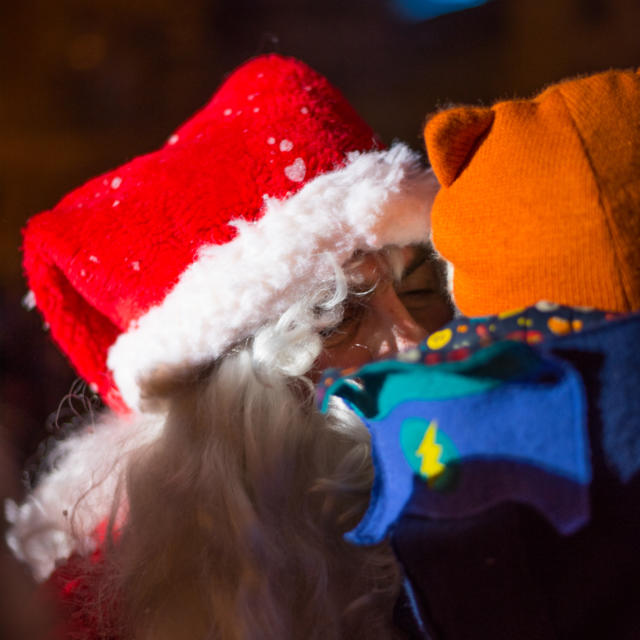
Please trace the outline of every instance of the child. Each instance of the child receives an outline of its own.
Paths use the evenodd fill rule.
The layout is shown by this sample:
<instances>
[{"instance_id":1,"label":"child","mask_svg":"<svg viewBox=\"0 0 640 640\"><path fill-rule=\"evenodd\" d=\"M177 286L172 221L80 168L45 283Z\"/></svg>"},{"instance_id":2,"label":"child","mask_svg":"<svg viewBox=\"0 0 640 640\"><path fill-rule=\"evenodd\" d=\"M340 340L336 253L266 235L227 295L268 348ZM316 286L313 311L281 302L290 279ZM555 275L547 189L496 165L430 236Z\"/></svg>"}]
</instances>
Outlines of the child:
<instances>
[{"instance_id":1,"label":"child","mask_svg":"<svg viewBox=\"0 0 640 640\"><path fill-rule=\"evenodd\" d=\"M640 637L637 541L640 537L640 376L635 346L640 338L640 314L621 317L609 312L631 312L640 310L640 78L634 71L613 71L553 85L532 100L503 101L489 108L460 107L440 112L428 121L425 132L428 154L442 187L432 209L433 242L453 269L453 294L463 316L431 335L423 344L392 359L367 365L356 372L328 372L321 387L325 403L333 394L345 398L371 430L376 473L370 509L350 537L367 544L390 536L409 581L424 638L558 639Z\"/></svg>"}]
</instances>

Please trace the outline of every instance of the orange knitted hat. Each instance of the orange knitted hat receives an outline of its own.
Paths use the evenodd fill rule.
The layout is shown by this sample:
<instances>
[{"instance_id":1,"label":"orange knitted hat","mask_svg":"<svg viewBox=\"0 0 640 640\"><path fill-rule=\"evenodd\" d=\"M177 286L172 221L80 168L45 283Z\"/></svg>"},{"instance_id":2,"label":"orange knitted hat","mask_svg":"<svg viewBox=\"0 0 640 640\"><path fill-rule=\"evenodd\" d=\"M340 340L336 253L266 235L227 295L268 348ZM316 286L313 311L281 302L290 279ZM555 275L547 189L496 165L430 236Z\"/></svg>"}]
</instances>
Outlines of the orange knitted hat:
<instances>
[{"instance_id":1,"label":"orange knitted hat","mask_svg":"<svg viewBox=\"0 0 640 640\"><path fill-rule=\"evenodd\" d=\"M531 100L500 101L490 108L462 107L442 111L429 120L425 129L426 148L433 168L442 186L432 209L433 238L437 249L453 266L453 293L459 309L467 315L485 315L532 304L542 299L575 306L591 306L613 311L640 310L640 75L630 70L606 72L553 85Z\"/></svg>"}]
</instances>

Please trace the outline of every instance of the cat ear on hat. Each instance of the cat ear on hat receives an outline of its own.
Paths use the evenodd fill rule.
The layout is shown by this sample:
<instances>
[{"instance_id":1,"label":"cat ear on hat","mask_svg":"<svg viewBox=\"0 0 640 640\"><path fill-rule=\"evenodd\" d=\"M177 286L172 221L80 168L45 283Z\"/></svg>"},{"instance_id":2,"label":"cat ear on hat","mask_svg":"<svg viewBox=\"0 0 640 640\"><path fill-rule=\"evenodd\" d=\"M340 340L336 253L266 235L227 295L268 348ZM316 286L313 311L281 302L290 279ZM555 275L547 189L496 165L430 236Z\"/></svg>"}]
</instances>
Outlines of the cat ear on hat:
<instances>
[{"instance_id":1,"label":"cat ear on hat","mask_svg":"<svg viewBox=\"0 0 640 640\"><path fill-rule=\"evenodd\" d=\"M494 118L494 110L487 107L455 107L437 113L428 120L425 126L424 135L427 152L433 170L441 185L448 187L454 182L477 148L479 142L492 125Z\"/></svg>"}]
</instances>

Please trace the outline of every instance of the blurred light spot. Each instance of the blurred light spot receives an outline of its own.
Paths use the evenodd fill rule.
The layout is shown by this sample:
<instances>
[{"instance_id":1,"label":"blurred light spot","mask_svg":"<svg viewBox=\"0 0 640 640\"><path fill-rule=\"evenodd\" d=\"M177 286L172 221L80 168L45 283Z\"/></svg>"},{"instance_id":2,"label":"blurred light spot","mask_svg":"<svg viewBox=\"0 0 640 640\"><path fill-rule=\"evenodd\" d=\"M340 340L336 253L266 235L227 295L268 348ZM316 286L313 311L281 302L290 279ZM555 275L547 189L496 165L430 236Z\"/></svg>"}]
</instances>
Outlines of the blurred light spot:
<instances>
[{"instance_id":1,"label":"blurred light spot","mask_svg":"<svg viewBox=\"0 0 640 640\"><path fill-rule=\"evenodd\" d=\"M88 70L98 67L103 61L106 54L106 40L101 34L93 33L86 33L77 36L69 41L67 48L67 58L69 66L76 70Z\"/></svg>"},{"instance_id":2,"label":"blurred light spot","mask_svg":"<svg viewBox=\"0 0 640 640\"><path fill-rule=\"evenodd\" d=\"M485 4L489 0L392 0L392 3L398 12L406 19L414 21L420 21L429 19L446 13L453 12Z\"/></svg>"}]
</instances>

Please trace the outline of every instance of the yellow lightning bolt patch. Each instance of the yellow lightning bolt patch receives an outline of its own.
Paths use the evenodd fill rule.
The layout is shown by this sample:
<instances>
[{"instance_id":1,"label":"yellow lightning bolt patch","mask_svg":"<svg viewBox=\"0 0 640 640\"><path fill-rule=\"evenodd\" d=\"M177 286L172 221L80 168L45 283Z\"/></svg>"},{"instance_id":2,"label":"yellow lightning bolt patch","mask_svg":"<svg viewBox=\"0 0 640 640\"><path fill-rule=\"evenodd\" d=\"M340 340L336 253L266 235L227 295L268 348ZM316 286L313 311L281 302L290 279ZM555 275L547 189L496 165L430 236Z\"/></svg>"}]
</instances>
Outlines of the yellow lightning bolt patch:
<instances>
[{"instance_id":1,"label":"yellow lightning bolt patch","mask_svg":"<svg viewBox=\"0 0 640 640\"><path fill-rule=\"evenodd\" d=\"M419 446L416 451L416 456L421 458L420 473L429 480L429 484L443 472L446 467L440 460L442 453L443 447L436 442L438 426L436 420L432 420L429 425Z\"/></svg>"}]
</instances>

